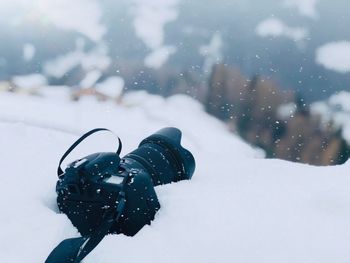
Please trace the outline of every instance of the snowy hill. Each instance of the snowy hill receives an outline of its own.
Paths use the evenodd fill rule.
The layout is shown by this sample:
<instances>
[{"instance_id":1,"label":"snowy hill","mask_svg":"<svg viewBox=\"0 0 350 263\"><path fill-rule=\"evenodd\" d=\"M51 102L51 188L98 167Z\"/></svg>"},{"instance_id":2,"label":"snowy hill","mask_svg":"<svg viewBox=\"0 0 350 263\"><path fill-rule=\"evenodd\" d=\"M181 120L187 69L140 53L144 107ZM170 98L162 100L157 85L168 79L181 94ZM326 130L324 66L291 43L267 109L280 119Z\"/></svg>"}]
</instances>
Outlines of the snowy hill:
<instances>
[{"instance_id":1,"label":"snowy hill","mask_svg":"<svg viewBox=\"0 0 350 263\"><path fill-rule=\"evenodd\" d=\"M190 149L196 158L197 168L192 180L155 188L162 206L151 226L146 226L134 237L119 235L108 236L84 261L88 263L127 262L270 262L348 262L350 255L349 247L350 237L350 190L349 163L339 166L320 168L277 160L265 160L261 151L252 148L227 131L224 125L204 112L200 104L185 96L179 95L165 99L143 93L128 93L119 105L114 102L98 102L89 97L78 102L70 102L66 90L46 89L44 97L0 93L0 165L1 169L0 184L2 188L0 192L0 248L1 262L43 262L52 249L62 240L79 235L66 216L57 212L55 197L56 170L58 161L62 154L79 135L93 127L108 127L121 137L124 146L123 155L133 150L143 138L165 126L175 126L183 130L183 145ZM102 133L90 139L71 155L71 160L96 151L114 150L117 142L112 135Z\"/></svg>"}]
</instances>

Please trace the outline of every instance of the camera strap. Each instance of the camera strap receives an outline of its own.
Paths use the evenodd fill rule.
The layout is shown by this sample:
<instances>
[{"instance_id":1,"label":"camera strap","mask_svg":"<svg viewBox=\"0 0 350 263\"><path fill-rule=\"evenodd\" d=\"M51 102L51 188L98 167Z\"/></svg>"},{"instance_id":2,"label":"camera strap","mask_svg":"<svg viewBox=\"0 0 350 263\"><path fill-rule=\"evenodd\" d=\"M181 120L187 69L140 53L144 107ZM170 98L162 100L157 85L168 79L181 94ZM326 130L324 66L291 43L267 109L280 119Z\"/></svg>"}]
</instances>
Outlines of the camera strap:
<instances>
[{"instance_id":1,"label":"camera strap","mask_svg":"<svg viewBox=\"0 0 350 263\"><path fill-rule=\"evenodd\" d=\"M64 153L59 162L57 173L58 177L60 177L63 173L61 166L62 163L69 154L84 140L91 135L97 132L102 131L108 131L114 134L111 130L104 128L98 128L91 130L83 135L69 147L69 149ZM120 155L122 147L122 143L119 137L117 137L118 139L118 148L116 152L117 155Z\"/></svg>"},{"instance_id":2,"label":"camera strap","mask_svg":"<svg viewBox=\"0 0 350 263\"><path fill-rule=\"evenodd\" d=\"M118 222L124 210L126 201L124 189L127 182L129 176L125 176L123 180L121 189L118 196L117 202L118 204L116 210L113 211L107 214L106 215L105 219L98 229L95 230L92 234L88 236L84 236L76 238L71 238L63 240L50 254L44 263L78 263L86 257L102 240L108 233L110 229L114 224Z\"/></svg>"},{"instance_id":3,"label":"camera strap","mask_svg":"<svg viewBox=\"0 0 350 263\"><path fill-rule=\"evenodd\" d=\"M125 176L121 184L121 189L118 194L117 203L118 204L115 210L107 212L101 225L90 235L74 238L65 239L60 244L55 247L46 260L45 263L79 263L101 242L104 236L108 234L111 227L118 222L124 210L126 200L124 190L129 176ZM106 131L113 132L105 128L96 128L86 133L73 143L60 159L57 172L59 178L63 173L61 166L62 163L65 159L81 142L94 133L101 131ZM121 152L122 146L120 138L118 137L119 145L116 154L119 156Z\"/></svg>"}]
</instances>

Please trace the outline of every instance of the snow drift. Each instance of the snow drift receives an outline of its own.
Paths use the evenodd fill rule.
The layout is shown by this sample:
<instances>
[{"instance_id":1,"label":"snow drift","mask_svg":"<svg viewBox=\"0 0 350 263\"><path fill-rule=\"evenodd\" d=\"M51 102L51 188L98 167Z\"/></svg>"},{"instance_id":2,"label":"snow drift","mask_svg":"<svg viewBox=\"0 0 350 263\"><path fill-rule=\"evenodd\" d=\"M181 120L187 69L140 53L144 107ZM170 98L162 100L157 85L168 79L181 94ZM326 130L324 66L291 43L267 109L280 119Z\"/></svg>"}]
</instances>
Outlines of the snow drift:
<instances>
[{"instance_id":1,"label":"snow drift","mask_svg":"<svg viewBox=\"0 0 350 263\"><path fill-rule=\"evenodd\" d=\"M200 262L347 262L350 257L349 245L350 239L350 191L349 164L331 167L315 167L278 160L261 159L262 153L246 144L226 130L224 125L204 112L200 104L185 96L179 95L165 99L139 92L126 95L120 105L113 102L98 102L89 97L79 102L70 102L65 90L46 89L44 98L4 93L0 94L0 142L1 148L0 205L2 210L0 216L0 248L1 262L43 262L53 248L63 239L79 235L66 216L58 213L55 201L56 168L60 156L73 141L86 130L96 127L108 127L122 138L124 147L123 155L133 150L144 137L165 126L176 126L183 131L183 145L194 154L198 167L191 181L185 181L155 188L162 206L152 225L143 228L136 236L109 235L83 262ZM70 156L70 160L98 151L114 150L116 146L115 137L106 133L91 138Z\"/></svg>"}]
</instances>

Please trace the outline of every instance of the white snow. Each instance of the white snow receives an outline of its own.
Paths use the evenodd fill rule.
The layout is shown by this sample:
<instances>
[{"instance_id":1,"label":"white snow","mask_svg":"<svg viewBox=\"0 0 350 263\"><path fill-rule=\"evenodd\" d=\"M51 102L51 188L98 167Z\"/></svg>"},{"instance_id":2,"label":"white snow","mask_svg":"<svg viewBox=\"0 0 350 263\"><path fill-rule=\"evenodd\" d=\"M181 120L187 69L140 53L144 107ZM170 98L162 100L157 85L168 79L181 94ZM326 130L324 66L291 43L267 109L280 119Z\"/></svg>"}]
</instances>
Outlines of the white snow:
<instances>
[{"instance_id":1,"label":"white snow","mask_svg":"<svg viewBox=\"0 0 350 263\"><path fill-rule=\"evenodd\" d=\"M350 112L350 103L349 105L350 99L350 92L344 91L342 91L334 95L332 95L329 99L329 104L332 106L336 107L341 110L343 111Z\"/></svg>"},{"instance_id":2,"label":"white snow","mask_svg":"<svg viewBox=\"0 0 350 263\"><path fill-rule=\"evenodd\" d=\"M61 1L53 0L38 0L33 3L39 11L41 16L48 22L61 29L77 31L84 35L93 41L97 42L101 40L106 31L105 26L101 22L103 15L99 2L94 0L59 0Z\"/></svg>"},{"instance_id":3,"label":"white snow","mask_svg":"<svg viewBox=\"0 0 350 263\"><path fill-rule=\"evenodd\" d=\"M124 81L121 77L117 76L113 76L108 78L102 82L96 84L96 90L97 90L103 94L104 94L112 98L116 98L121 95L124 87Z\"/></svg>"},{"instance_id":4,"label":"white snow","mask_svg":"<svg viewBox=\"0 0 350 263\"><path fill-rule=\"evenodd\" d=\"M95 0L76 0L72 1L68 0L33 0L29 1L25 0L1 0L1 4L0 13L3 20L14 26L23 24L36 23L46 25L52 25L62 30L78 32L84 36L95 42L99 42L103 37L106 31L105 25L102 23L103 13L99 1Z\"/></svg>"},{"instance_id":5,"label":"white snow","mask_svg":"<svg viewBox=\"0 0 350 263\"><path fill-rule=\"evenodd\" d=\"M154 49L158 48L163 44L164 38L164 26L168 23L174 21L177 17L177 10L178 0L155 0L151 1L145 0L133 0L133 7L131 11L135 15L134 21L134 25L136 34L149 48Z\"/></svg>"},{"instance_id":6,"label":"white snow","mask_svg":"<svg viewBox=\"0 0 350 263\"><path fill-rule=\"evenodd\" d=\"M24 44L23 49L23 59L26 61L31 61L35 55L36 51L35 47L33 47L35 46L29 43L25 43L27 44Z\"/></svg>"},{"instance_id":7,"label":"white snow","mask_svg":"<svg viewBox=\"0 0 350 263\"><path fill-rule=\"evenodd\" d=\"M199 52L205 59L203 67L204 70L208 75L211 71L212 67L215 63L219 63L222 59L223 58L222 53L222 49L223 43L221 35L218 31L212 37L209 44L205 45L202 45L199 50Z\"/></svg>"},{"instance_id":8,"label":"white snow","mask_svg":"<svg viewBox=\"0 0 350 263\"><path fill-rule=\"evenodd\" d=\"M156 69L160 67L166 62L168 57L176 51L175 47L171 46L164 46L164 28L166 24L177 19L178 13L177 7L180 0L155 0L151 1L147 0L132 0L131 11L134 17L134 23L133 21L136 36L140 38L151 51L151 53L145 59L145 65Z\"/></svg>"},{"instance_id":9,"label":"white snow","mask_svg":"<svg viewBox=\"0 0 350 263\"><path fill-rule=\"evenodd\" d=\"M108 54L109 50L107 45L102 42L95 47L91 50L84 52L81 62L82 67L86 70L92 69L96 69L105 70L111 63L111 59Z\"/></svg>"},{"instance_id":10,"label":"white snow","mask_svg":"<svg viewBox=\"0 0 350 263\"><path fill-rule=\"evenodd\" d=\"M304 39L308 36L308 30L304 28L300 27L291 27L285 24L284 22L277 18L269 18L262 21L258 24L256 28L256 32L259 36L264 37L279 37L281 36L289 38L294 41L300 41Z\"/></svg>"},{"instance_id":11,"label":"white snow","mask_svg":"<svg viewBox=\"0 0 350 263\"><path fill-rule=\"evenodd\" d=\"M32 88L38 88L47 84L47 80L46 77L40 74L31 74L27 75L18 75L13 77L12 80L15 85L21 88L27 88L31 89Z\"/></svg>"},{"instance_id":12,"label":"white snow","mask_svg":"<svg viewBox=\"0 0 350 263\"><path fill-rule=\"evenodd\" d=\"M283 4L287 7L294 8L296 8L301 15L314 19L318 17L318 15L316 7L318 0L284 0Z\"/></svg>"},{"instance_id":13,"label":"white snow","mask_svg":"<svg viewBox=\"0 0 350 263\"><path fill-rule=\"evenodd\" d=\"M102 74L100 70L93 70L88 72L87 72L86 76L82 79L79 85L80 87L85 88L90 88L94 86L97 81L101 78Z\"/></svg>"},{"instance_id":14,"label":"white snow","mask_svg":"<svg viewBox=\"0 0 350 263\"><path fill-rule=\"evenodd\" d=\"M62 101L64 102L70 99L71 98L71 94L70 93L71 87L65 86L42 86L38 91L40 95L46 98L46 100L51 101L51 103L62 103Z\"/></svg>"},{"instance_id":15,"label":"white snow","mask_svg":"<svg viewBox=\"0 0 350 263\"><path fill-rule=\"evenodd\" d=\"M145 65L151 68L158 69L168 60L169 56L175 53L176 52L176 48L173 46L163 46L156 49L146 56L146 57L144 61Z\"/></svg>"},{"instance_id":16,"label":"white snow","mask_svg":"<svg viewBox=\"0 0 350 263\"><path fill-rule=\"evenodd\" d=\"M44 72L50 76L53 76L57 78L63 77L64 75L75 67L79 65L82 56L81 52L77 51L73 51L75 52L70 52L62 56L60 56L54 59L49 61L44 64Z\"/></svg>"},{"instance_id":17,"label":"white snow","mask_svg":"<svg viewBox=\"0 0 350 263\"><path fill-rule=\"evenodd\" d=\"M292 117L296 111L297 107L295 103L286 103L288 104L283 104L278 107L277 110L277 116L282 119L286 119Z\"/></svg>"},{"instance_id":18,"label":"white snow","mask_svg":"<svg viewBox=\"0 0 350 263\"><path fill-rule=\"evenodd\" d=\"M259 151L255 150L227 131L224 124L205 113L199 103L182 94L165 99L144 93L128 93L120 106L110 102L103 103L90 99L73 102L53 97L49 91L44 98L24 96L8 93L0 93L0 166L2 172L0 176L0 253L2 262L43 262L54 247L65 238L77 236L77 232L65 215L57 213L55 200L56 166L61 155L80 134L94 127L109 127L123 139L123 154L133 150L144 137L165 126L179 127L183 132L183 145L192 151L196 159L197 166L193 179L155 188L162 206L151 226L145 226L136 236L110 235L86 258L85 263L140 262L192 262L196 263L217 262L251 262L282 263L308 262L327 263L331 262L346 263L350 257L349 245L350 239L350 188L349 163L340 166L326 167L316 167L277 160L261 159ZM112 134L102 133L90 138L75 151L67 162L97 151L115 150L118 142Z\"/></svg>"},{"instance_id":19,"label":"white snow","mask_svg":"<svg viewBox=\"0 0 350 263\"><path fill-rule=\"evenodd\" d=\"M350 41L341 41L337 42L331 42L324 45L320 47L316 50L316 62L321 65L328 69L342 73L346 73L350 72Z\"/></svg>"},{"instance_id":20,"label":"white snow","mask_svg":"<svg viewBox=\"0 0 350 263\"><path fill-rule=\"evenodd\" d=\"M334 126L337 127L342 128L342 136L350 145L350 103L349 105L350 99L350 92L346 91L342 91L333 95L326 101L322 101L316 102L311 105L311 111L315 114L317 114L321 116L323 122L326 123L332 121Z\"/></svg>"},{"instance_id":21,"label":"white snow","mask_svg":"<svg viewBox=\"0 0 350 263\"><path fill-rule=\"evenodd\" d=\"M104 70L110 65L111 61L110 57L108 55L108 48L102 43L98 45L90 51L84 51L84 44L78 41L76 49L73 51L55 58L49 61L44 64L44 71L47 75L59 78L63 77L67 73L71 70L80 65L83 69L87 71L92 70Z\"/></svg>"}]
</instances>

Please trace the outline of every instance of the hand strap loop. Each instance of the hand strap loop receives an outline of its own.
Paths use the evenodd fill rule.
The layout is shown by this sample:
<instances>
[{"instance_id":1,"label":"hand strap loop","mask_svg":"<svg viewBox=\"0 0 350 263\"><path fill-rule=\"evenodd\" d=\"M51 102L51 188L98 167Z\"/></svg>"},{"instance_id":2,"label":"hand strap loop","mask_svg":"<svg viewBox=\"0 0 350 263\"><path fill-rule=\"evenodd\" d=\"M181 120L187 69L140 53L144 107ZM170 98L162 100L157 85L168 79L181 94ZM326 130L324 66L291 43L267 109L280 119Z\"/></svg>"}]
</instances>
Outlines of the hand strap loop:
<instances>
[{"instance_id":1,"label":"hand strap loop","mask_svg":"<svg viewBox=\"0 0 350 263\"><path fill-rule=\"evenodd\" d=\"M108 131L114 134L113 132L108 129L104 128L97 128L92 130L91 130L83 135L69 147L69 149L64 153L59 162L57 173L58 177L60 177L63 173L61 166L62 163L69 154L84 140L91 135L97 132L102 131ZM116 152L117 155L120 155L122 149L122 145L121 141L119 137L117 137L118 139L118 144L119 142L118 148Z\"/></svg>"}]
</instances>

